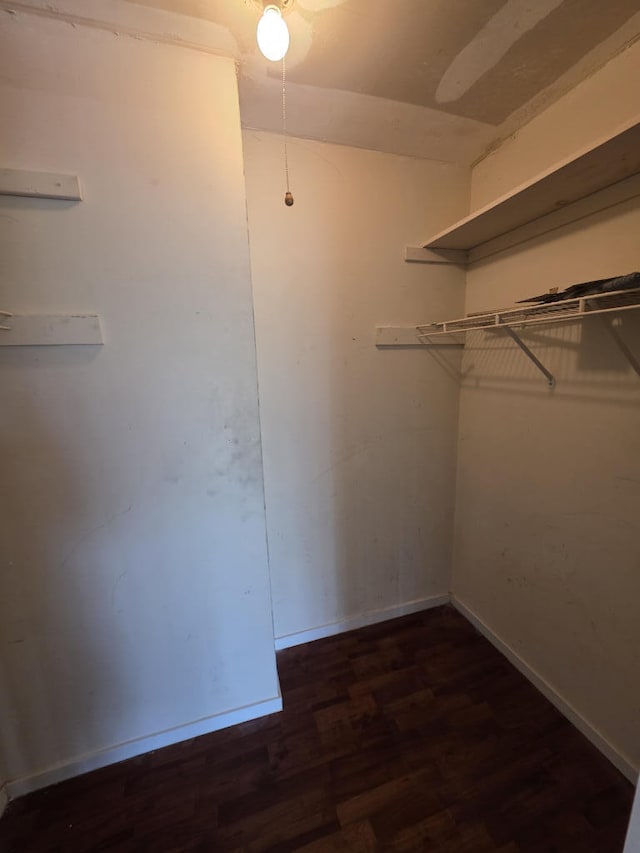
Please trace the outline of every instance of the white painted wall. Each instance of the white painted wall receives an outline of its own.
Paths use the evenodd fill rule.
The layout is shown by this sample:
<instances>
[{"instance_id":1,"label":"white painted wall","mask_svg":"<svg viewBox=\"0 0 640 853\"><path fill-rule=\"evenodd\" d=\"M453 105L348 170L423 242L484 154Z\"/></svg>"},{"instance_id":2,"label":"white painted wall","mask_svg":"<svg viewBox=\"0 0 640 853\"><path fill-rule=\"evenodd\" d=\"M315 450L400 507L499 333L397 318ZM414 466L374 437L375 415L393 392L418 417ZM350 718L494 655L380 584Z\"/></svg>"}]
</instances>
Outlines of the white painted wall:
<instances>
[{"instance_id":1,"label":"white painted wall","mask_svg":"<svg viewBox=\"0 0 640 853\"><path fill-rule=\"evenodd\" d=\"M557 377L557 388L551 392L538 372L511 342L477 334L465 355L465 369L470 370L461 394L457 505L453 589L456 596L582 717L588 727L610 744L612 755L630 776L640 765L640 737L637 723L640 712L640 626L637 603L640 597L640 541L637 534L640 505L640 380L596 317L579 327L540 328L523 336ZM640 207L636 199L482 262L468 271L466 311L500 307L550 288L640 269ZM625 65L632 54L628 52L538 118L473 171L474 204L482 204L567 154L565 134L578 149L605 133L610 122L628 119L627 93L638 82ZM640 318L635 311L624 316L619 332L639 357Z\"/></svg>"},{"instance_id":2,"label":"white painted wall","mask_svg":"<svg viewBox=\"0 0 640 853\"><path fill-rule=\"evenodd\" d=\"M468 204L468 170L436 163L298 139L290 140L289 155L294 207L284 207L283 149L279 136L245 131L244 144L256 322L267 512L276 637L281 637L338 622L358 623L368 611L403 612L394 610L448 591L454 492L458 387L430 352L414 350L378 351L373 344L376 325L410 325L461 311L465 272L453 267L404 264L403 250L437 227L443 216L460 217Z\"/></svg>"},{"instance_id":3,"label":"white painted wall","mask_svg":"<svg viewBox=\"0 0 640 853\"><path fill-rule=\"evenodd\" d=\"M632 810L631 819L627 835L624 853L640 853L640 789L636 787L636 793Z\"/></svg>"},{"instance_id":4,"label":"white painted wall","mask_svg":"<svg viewBox=\"0 0 640 853\"><path fill-rule=\"evenodd\" d=\"M195 51L28 16L1 15L0 99L3 166L79 174L86 200L76 203L0 198L0 304L15 312L98 312L103 320L104 348L0 348L3 483L0 514L0 743L9 780L25 779L82 757L76 772L99 750L196 721L198 730L216 727L215 715L270 699L278 694L270 609L249 258L237 88L233 62ZM163 739L181 739L180 728Z\"/></svg>"}]
</instances>

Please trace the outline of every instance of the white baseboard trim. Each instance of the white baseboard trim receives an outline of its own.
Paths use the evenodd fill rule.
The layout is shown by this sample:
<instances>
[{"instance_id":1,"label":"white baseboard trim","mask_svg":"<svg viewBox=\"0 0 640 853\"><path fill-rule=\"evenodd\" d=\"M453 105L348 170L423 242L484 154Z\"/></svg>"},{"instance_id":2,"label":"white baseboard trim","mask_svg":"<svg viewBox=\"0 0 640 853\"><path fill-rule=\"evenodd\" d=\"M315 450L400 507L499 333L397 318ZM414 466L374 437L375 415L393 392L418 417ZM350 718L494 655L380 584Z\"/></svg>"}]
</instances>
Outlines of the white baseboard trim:
<instances>
[{"instance_id":1,"label":"white baseboard trim","mask_svg":"<svg viewBox=\"0 0 640 853\"><path fill-rule=\"evenodd\" d=\"M447 604L451 601L449 594L444 594L416 600L382 609L370 611L339 621L275 638L275 647L277 651L291 647L385 621Z\"/></svg>"},{"instance_id":2,"label":"white baseboard trim","mask_svg":"<svg viewBox=\"0 0 640 853\"><path fill-rule=\"evenodd\" d=\"M83 755L53 766L32 775L6 783L5 789L0 790L0 799L3 792L9 801L31 792L82 774L185 740L216 731L274 713L282 710L282 697L279 695L263 701L197 720L190 723L114 746L106 749Z\"/></svg>"},{"instance_id":3,"label":"white baseboard trim","mask_svg":"<svg viewBox=\"0 0 640 853\"><path fill-rule=\"evenodd\" d=\"M9 797L7 792L6 787L3 783L0 787L0 818L7 806L9 801Z\"/></svg>"},{"instance_id":4,"label":"white baseboard trim","mask_svg":"<svg viewBox=\"0 0 640 853\"><path fill-rule=\"evenodd\" d=\"M452 593L451 604L523 674L606 758L635 785L638 779L638 769L622 754L567 701L535 670L531 667L505 642L498 636L465 604Z\"/></svg>"}]
</instances>

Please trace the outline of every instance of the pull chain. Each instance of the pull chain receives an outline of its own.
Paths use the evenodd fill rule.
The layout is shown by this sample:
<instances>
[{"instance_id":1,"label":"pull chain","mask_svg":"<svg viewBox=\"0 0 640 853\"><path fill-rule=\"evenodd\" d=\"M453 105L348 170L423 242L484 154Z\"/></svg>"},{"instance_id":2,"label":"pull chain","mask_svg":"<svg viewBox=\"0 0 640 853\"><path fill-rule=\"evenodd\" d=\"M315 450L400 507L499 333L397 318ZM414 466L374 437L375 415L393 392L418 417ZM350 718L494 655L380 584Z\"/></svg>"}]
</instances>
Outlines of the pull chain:
<instances>
[{"instance_id":1,"label":"pull chain","mask_svg":"<svg viewBox=\"0 0 640 853\"><path fill-rule=\"evenodd\" d=\"M285 59L283 56L282 63L282 129L284 148L284 158L286 183L285 204L291 207L294 203L294 199L292 193L290 192L287 138L286 109L286 66Z\"/></svg>"}]
</instances>

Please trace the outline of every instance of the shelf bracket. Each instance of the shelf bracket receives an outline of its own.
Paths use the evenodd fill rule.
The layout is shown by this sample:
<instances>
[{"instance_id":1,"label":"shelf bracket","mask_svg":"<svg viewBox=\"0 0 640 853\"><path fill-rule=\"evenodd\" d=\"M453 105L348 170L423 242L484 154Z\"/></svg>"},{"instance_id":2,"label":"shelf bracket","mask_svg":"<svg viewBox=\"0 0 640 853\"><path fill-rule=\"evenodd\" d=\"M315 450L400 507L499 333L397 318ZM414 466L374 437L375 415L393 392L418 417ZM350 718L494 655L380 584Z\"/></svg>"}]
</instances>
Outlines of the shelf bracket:
<instances>
[{"instance_id":1,"label":"shelf bracket","mask_svg":"<svg viewBox=\"0 0 640 853\"><path fill-rule=\"evenodd\" d=\"M640 361L631 350L621 336L616 323L617 318L611 319L601 315L600 318L620 350L626 358L635 372L640 376Z\"/></svg>"},{"instance_id":2,"label":"shelf bracket","mask_svg":"<svg viewBox=\"0 0 640 853\"><path fill-rule=\"evenodd\" d=\"M551 373L540 361L514 330L509 326L501 323L500 328L505 330L517 345L532 362L545 377L549 386L553 388L556 383L555 377Z\"/></svg>"},{"instance_id":3,"label":"shelf bracket","mask_svg":"<svg viewBox=\"0 0 640 853\"><path fill-rule=\"evenodd\" d=\"M405 252L405 261L409 263L436 264L450 264L466 266L468 261L468 252L463 250L431 249L420 247L406 247Z\"/></svg>"}]
</instances>

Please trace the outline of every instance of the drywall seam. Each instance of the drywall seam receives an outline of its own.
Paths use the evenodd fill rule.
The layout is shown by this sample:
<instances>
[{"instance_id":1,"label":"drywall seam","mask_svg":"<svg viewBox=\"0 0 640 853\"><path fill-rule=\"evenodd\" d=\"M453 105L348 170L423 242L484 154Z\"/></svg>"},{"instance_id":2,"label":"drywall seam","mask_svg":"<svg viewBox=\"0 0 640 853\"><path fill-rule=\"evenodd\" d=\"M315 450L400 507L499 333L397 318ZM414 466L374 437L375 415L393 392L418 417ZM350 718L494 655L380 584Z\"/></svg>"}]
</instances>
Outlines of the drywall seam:
<instances>
[{"instance_id":1,"label":"drywall seam","mask_svg":"<svg viewBox=\"0 0 640 853\"><path fill-rule=\"evenodd\" d=\"M535 5L525 0L508 0L505 4L494 14L456 56L443 75L436 91L435 98L437 103L448 103L457 101L498 64L517 42L560 6L564 0L539 0Z\"/></svg>"},{"instance_id":2,"label":"drywall seam","mask_svg":"<svg viewBox=\"0 0 640 853\"><path fill-rule=\"evenodd\" d=\"M638 778L638 770L625 755L620 752L549 683L503 640L470 608L452 593L451 604L511 663L566 717L568 721L584 735L625 777L635 785Z\"/></svg>"},{"instance_id":3,"label":"drywall seam","mask_svg":"<svg viewBox=\"0 0 640 853\"><path fill-rule=\"evenodd\" d=\"M339 621L319 626L299 632L274 638L276 651L353 630L370 625L375 624L425 610L448 604L450 600L449 593L415 600L395 606L367 612Z\"/></svg>"},{"instance_id":4,"label":"drywall seam","mask_svg":"<svg viewBox=\"0 0 640 853\"><path fill-rule=\"evenodd\" d=\"M478 157L470 163L470 169L475 168L487 158L498 151L503 145L516 139L520 131L580 85L594 77L610 62L614 60L634 45L640 38L640 33L635 33L627 38L611 55L604 51L602 57L593 63L584 77L575 79L576 65L569 69L557 80L545 89L532 97L530 101L520 107L509 116L499 130L498 134Z\"/></svg>"},{"instance_id":5,"label":"drywall seam","mask_svg":"<svg viewBox=\"0 0 640 853\"><path fill-rule=\"evenodd\" d=\"M0 790L0 798L4 790L6 799L10 800L73 777L158 749L278 712L282 710L282 698L280 692L278 696L202 719L111 747L106 749L88 753L20 779L7 782L4 789ZM0 813L2 803L0 799Z\"/></svg>"},{"instance_id":6,"label":"drywall seam","mask_svg":"<svg viewBox=\"0 0 640 853\"><path fill-rule=\"evenodd\" d=\"M251 298L251 324L254 350L256 354L255 362L257 403L260 440L260 463L262 474L262 493L265 521L265 541L267 562L268 584L268 592L272 633L275 642L275 619L273 601L273 590L269 534L268 511L264 478L264 451L262 438L263 434L263 415L261 401L260 370L260 362L258 358L255 310L255 301L253 277L253 267L251 251L251 236L246 186L246 157L244 147L244 133L240 133L242 155L242 171L245 203L244 204L247 241L247 247L250 259L249 270L249 275ZM281 691L279 679L279 673L277 673L279 695ZM236 80L238 76L238 70L236 66Z\"/></svg>"}]
</instances>

